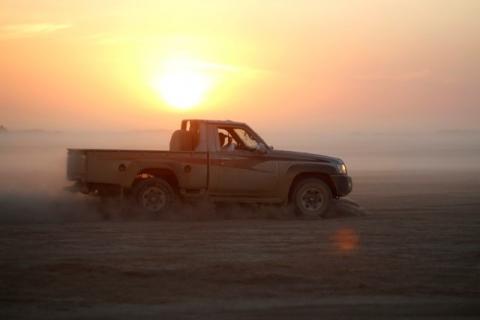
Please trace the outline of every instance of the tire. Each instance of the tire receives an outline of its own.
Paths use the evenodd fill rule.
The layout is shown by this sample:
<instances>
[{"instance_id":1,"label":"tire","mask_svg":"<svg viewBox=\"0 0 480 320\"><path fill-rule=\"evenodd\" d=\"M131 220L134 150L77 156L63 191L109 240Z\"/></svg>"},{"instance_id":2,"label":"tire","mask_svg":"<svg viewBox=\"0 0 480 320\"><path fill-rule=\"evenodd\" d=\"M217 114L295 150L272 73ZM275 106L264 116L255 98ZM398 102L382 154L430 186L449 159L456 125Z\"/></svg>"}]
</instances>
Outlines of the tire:
<instances>
[{"instance_id":1,"label":"tire","mask_svg":"<svg viewBox=\"0 0 480 320\"><path fill-rule=\"evenodd\" d=\"M167 212L172 209L177 200L176 194L170 184L163 179L159 178L148 178L136 184L134 191L134 195L138 208L143 212L158 215Z\"/></svg>"},{"instance_id":2,"label":"tire","mask_svg":"<svg viewBox=\"0 0 480 320\"><path fill-rule=\"evenodd\" d=\"M292 204L294 205L295 212L297 216L306 218L321 217L325 217L329 210L332 198L333 198L332 191L326 183L320 179L316 178L306 178L308 179L301 180L295 187L292 200Z\"/></svg>"}]
</instances>

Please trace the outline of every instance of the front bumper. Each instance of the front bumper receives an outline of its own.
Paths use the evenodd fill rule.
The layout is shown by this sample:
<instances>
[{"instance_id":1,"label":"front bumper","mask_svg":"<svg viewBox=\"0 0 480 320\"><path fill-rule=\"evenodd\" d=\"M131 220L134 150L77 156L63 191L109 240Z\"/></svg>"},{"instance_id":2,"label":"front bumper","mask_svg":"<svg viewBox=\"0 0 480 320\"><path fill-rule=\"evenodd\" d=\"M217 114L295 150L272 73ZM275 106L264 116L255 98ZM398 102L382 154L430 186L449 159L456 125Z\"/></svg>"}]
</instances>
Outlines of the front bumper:
<instances>
[{"instance_id":1,"label":"front bumper","mask_svg":"<svg viewBox=\"0 0 480 320\"><path fill-rule=\"evenodd\" d=\"M350 176L344 175L332 175L331 177L335 187L336 192L336 196L340 197L348 195L352 190L353 186L352 178Z\"/></svg>"}]
</instances>

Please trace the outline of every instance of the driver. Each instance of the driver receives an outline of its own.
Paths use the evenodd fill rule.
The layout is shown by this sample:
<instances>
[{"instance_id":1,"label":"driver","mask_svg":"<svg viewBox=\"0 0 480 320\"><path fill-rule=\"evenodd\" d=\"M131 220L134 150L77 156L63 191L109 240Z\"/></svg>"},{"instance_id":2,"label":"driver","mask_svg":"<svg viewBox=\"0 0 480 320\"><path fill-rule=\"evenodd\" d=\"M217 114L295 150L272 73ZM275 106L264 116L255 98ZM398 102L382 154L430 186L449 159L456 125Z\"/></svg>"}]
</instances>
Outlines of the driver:
<instances>
[{"instance_id":1,"label":"driver","mask_svg":"<svg viewBox=\"0 0 480 320\"><path fill-rule=\"evenodd\" d=\"M219 132L219 138L220 146L221 150L228 151L234 151L235 149L235 145L233 142L233 141L232 137L221 132Z\"/></svg>"}]
</instances>

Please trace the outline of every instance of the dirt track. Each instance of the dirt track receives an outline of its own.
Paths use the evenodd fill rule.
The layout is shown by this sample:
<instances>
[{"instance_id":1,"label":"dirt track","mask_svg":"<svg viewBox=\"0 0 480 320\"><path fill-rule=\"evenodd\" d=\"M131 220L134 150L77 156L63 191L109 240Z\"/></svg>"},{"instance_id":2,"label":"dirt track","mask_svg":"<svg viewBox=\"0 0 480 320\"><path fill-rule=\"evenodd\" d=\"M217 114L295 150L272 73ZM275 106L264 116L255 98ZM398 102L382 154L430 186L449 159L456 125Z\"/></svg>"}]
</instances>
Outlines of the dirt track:
<instances>
[{"instance_id":1,"label":"dirt track","mask_svg":"<svg viewBox=\"0 0 480 320\"><path fill-rule=\"evenodd\" d=\"M68 316L99 318L160 318L164 316L187 318L308 318L323 316L349 319L355 317L411 318L433 316L437 318L479 317L480 310L480 183L473 175L453 173L448 176L429 175L416 176L415 180L403 174L390 175L376 173L357 176L353 198L368 209L367 216L348 216L348 212L342 211L330 219L311 220L279 219L275 217L256 219L237 217L228 220L213 218L197 221L186 219L180 221L164 220L94 221L78 219L66 222L32 223L24 222L0 224L0 298L2 318L62 318Z\"/></svg>"}]
</instances>

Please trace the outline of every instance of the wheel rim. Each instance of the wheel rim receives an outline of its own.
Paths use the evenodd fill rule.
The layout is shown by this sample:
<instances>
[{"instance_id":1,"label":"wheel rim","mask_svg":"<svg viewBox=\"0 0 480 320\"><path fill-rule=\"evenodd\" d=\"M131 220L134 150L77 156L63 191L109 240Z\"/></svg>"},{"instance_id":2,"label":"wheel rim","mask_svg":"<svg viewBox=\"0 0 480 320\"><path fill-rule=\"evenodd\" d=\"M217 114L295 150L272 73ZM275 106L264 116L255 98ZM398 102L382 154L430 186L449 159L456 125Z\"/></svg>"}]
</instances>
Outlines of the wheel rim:
<instances>
[{"instance_id":1,"label":"wheel rim","mask_svg":"<svg viewBox=\"0 0 480 320\"><path fill-rule=\"evenodd\" d=\"M311 187L306 189L301 193L300 198L300 203L303 209L307 211L312 213L316 212L321 209L325 201L324 196L322 190L318 188Z\"/></svg>"},{"instance_id":2,"label":"wheel rim","mask_svg":"<svg viewBox=\"0 0 480 320\"><path fill-rule=\"evenodd\" d=\"M166 206L167 200L167 195L165 191L161 188L157 186L151 186L147 188L144 191L141 196L141 201L142 207L151 212L157 212L161 210Z\"/></svg>"}]
</instances>

